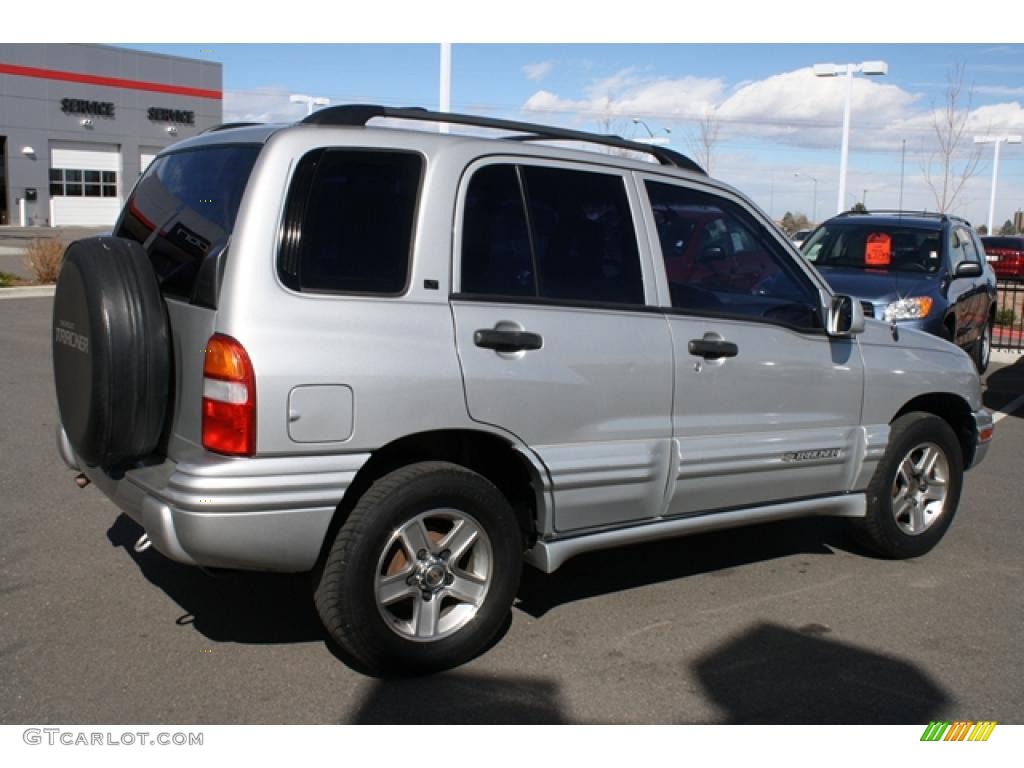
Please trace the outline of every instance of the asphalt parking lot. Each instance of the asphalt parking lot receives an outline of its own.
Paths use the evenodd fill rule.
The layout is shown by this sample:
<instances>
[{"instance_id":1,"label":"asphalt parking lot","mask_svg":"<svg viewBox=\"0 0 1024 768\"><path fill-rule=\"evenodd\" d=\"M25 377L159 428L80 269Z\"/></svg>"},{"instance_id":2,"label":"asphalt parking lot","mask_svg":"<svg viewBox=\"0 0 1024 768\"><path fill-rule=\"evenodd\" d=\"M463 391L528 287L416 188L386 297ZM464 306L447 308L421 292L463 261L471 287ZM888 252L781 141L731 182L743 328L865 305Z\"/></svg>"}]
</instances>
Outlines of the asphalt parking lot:
<instances>
[{"instance_id":1,"label":"asphalt parking lot","mask_svg":"<svg viewBox=\"0 0 1024 768\"><path fill-rule=\"evenodd\" d=\"M882 723L925 724L937 718L1024 723L1024 666L1019 659L1024 622L1023 494L1024 407L1001 420L987 461L967 475L958 517L942 544L924 559L886 562L864 554L839 520L802 520L645 545L576 558L552 576L527 569L505 636L490 651L463 668L431 678L409 681L368 679L347 667L328 646L311 601L308 577L234 573L213 576L167 560L153 550L137 555L131 547L142 531L92 487L80 491L55 451L48 337L50 298L0 300L0 715L0 723ZM1001 409L1024 393L1024 361L992 365L985 402Z\"/></svg>"}]
</instances>

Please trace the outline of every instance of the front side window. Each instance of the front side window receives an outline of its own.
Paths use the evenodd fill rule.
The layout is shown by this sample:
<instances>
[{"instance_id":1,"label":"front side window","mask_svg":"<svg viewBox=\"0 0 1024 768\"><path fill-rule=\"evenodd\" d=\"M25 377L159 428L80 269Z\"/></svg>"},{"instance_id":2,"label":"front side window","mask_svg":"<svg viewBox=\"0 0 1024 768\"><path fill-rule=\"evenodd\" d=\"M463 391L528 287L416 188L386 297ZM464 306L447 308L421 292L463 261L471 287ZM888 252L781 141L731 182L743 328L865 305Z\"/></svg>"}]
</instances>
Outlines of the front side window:
<instances>
[{"instance_id":1,"label":"front side window","mask_svg":"<svg viewBox=\"0 0 1024 768\"><path fill-rule=\"evenodd\" d=\"M325 149L309 153L299 163L289 192L279 258L279 276L288 287L300 291L394 295L404 292L408 279L414 222L423 166L421 155L404 152L339 149Z\"/></svg>"},{"instance_id":2,"label":"front side window","mask_svg":"<svg viewBox=\"0 0 1024 768\"><path fill-rule=\"evenodd\" d=\"M820 328L817 293L811 282L792 261L791 257L751 215L736 203L709 193L671 184L648 181L646 186L657 228L673 308L694 312L706 312L757 317L805 328Z\"/></svg>"},{"instance_id":3,"label":"front side window","mask_svg":"<svg viewBox=\"0 0 1024 768\"><path fill-rule=\"evenodd\" d=\"M468 294L502 297L538 298L557 301L625 305L643 305L644 295L636 233L623 178L616 175L535 166L489 165L477 171L468 185L463 219L461 291Z\"/></svg>"},{"instance_id":4,"label":"front side window","mask_svg":"<svg viewBox=\"0 0 1024 768\"><path fill-rule=\"evenodd\" d=\"M960 244L960 249L959 258L953 263L956 264L965 261L980 263L980 256L975 246L974 241L970 233L966 229L959 228L954 232Z\"/></svg>"}]
</instances>

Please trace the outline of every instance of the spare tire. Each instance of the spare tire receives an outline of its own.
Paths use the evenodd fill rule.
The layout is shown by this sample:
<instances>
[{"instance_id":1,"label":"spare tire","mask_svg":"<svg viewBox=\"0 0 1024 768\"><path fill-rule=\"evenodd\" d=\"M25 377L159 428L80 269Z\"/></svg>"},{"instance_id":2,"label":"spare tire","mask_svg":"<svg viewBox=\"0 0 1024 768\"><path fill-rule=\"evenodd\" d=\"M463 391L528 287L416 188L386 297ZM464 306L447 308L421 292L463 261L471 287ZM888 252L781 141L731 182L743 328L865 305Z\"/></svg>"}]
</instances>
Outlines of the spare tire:
<instances>
[{"instance_id":1,"label":"spare tire","mask_svg":"<svg viewBox=\"0 0 1024 768\"><path fill-rule=\"evenodd\" d=\"M165 423L172 366L169 327L166 310L149 258L138 242L116 237L95 237L74 242L68 247L57 283L53 309L53 367L60 419L75 454L89 466L114 467L144 458L157 447Z\"/></svg>"}]
</instances>

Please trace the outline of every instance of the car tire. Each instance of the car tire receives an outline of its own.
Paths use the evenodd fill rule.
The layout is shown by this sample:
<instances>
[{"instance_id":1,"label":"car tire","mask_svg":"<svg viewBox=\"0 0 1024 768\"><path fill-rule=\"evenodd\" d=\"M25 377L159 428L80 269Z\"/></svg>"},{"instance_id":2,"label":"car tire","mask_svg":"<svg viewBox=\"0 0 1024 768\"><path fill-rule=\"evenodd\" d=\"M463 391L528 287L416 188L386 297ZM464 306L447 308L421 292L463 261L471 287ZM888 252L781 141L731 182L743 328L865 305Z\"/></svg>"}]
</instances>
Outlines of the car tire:
<instances>
[{"instance_id":1,"label":"car tire","mask_svg":"<svg viewBox=\"0 0 1024 768\"><path fill-rule=\"evenodd\" d=\"M992 341L993 319L989 318L984 324L981 337L976 342L971 356L979 375L986 371L990 361L991 353Z\"/></svg>"},{"instance_id":2,"label":"car tire","mask_svg":"<svg viewBox=\"0 0 1024 768\"><path fill-rule=\"evenodd\" d=\"M854 521L864 543L881 556L892 559L920 557L936 546L952 523L962 489L963 463L961 447L951 427L942 419L929 413L913 412L900 417L891 424L889 444L867 490L867 513L865 518Z\"/></svg>"},{"instance_id":3,"label":"car tire","mask_svg":"<svg viewBox=\"0 0 1024 768\"><path fill-rule=\"evenodd\" d=\"M172 359L169 321L156 276L141 244L117 237L95 237L74 242L68 247L55 289L52 319L52 347L54 378L60 420L75 453L87 466L118 467L144 458L156 448L164 429L169 406Z\"/></svg>"},{"instance_id":4,"label":"car tire","mask_svg":"<svg viewBox=\"0 0 1024 768\"><path fill-rule=\"evenodd\" d=\"M380 478L365 492L339 530L315 586L315 603L324 625L333 640L365 672L378 676L424 674L451 668L472 659L488 647L505 624L518 587L522 565L523 538L513 510L501 492L485 478L458 465L440 462L423 462L400 468Z\"/></svg>"}]
</instances>

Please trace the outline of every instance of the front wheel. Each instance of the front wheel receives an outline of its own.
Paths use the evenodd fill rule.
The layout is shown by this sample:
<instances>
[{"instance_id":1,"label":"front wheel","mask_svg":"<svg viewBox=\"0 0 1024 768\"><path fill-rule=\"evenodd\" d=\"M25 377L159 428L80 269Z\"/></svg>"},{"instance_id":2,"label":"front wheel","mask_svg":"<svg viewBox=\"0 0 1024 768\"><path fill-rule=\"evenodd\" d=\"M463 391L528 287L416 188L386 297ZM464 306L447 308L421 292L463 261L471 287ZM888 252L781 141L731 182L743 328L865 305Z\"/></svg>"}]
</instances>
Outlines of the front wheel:
<instances>
[{"instance_id":1,"label":"front wheel","mask_svg":"<svg viewBox=\"0 0 1024 768\"><path fill-rule=\"evenodd\" d=\"M507 618L518 587L521 569L522 537L515 515L504 496L486 478L454 464L426 462L403 467L377 480L360 499L336 537L316 588L315 599L322 621L334 640L370 674L422 674L457 666L479 654L494 640Z\"/></svg>"},{"instance_id":2,"label":"front wheel","mask_svg":"<svg viewBox=\"0 0 1024 768\"><path fill-rule=\"evenodd\" d=\"M947 422L931 414L916 412L899 417L892 425L887 450L872 479L867 492L867 517L856 522L869 547L885 557L897 559L916 557L929 552L944 535L954 517L962 488L963 468L962 452L958 440Z\"/></svg>"}]
</instances>

